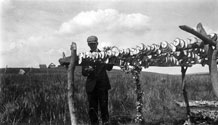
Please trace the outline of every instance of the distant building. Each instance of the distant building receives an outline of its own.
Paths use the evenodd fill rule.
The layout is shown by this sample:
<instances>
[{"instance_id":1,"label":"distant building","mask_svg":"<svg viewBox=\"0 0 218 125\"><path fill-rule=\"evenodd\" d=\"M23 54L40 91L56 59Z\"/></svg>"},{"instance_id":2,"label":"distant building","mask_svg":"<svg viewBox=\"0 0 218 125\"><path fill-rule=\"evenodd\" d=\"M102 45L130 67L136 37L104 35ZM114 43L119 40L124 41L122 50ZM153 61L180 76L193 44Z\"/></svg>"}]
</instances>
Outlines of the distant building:
<instances>
[{"instance_id":1,"label":"distant building","mask_svg":"<svg viewBox=\"0 0 218 125\"><path fill-rule=\"evenodd\" d=\"M42 69L47 68L46 64L39 64L40 69Z\"/></svg>"},{"instance_id":2,"label":"distant building","mask_svg":"<svg viewBox=\"0 0 218 125\"><path fill-rule=\"evenodd\" d=\"M52 64L49 64L48 68L56 68L56 65L54 63L50 63Z\"/></svg>"}]
</instances>

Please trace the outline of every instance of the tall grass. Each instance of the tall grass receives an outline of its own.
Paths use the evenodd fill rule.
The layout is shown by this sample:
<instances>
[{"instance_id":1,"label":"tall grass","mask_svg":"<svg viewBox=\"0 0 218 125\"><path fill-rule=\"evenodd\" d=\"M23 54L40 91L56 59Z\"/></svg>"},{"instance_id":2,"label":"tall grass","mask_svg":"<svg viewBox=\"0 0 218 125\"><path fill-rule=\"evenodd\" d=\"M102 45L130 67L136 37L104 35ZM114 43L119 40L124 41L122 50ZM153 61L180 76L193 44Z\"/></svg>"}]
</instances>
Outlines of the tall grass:
<instances>
[{"instance_id":1,"label":"tall grass","mask_svg":"<svg viewBox=\"0 0 218 125\"><path fill-rule=\"evenodd\" d=\"M69 124L70 118L69 118L67 98L67 77L64 69L60 71L56 70L37 73L31 72L25 75L19 75L10 73L8 74L1 74L0 93L0 123L20 123L63 124ZM176 76L145 72L140 74L140 81L142 85L142 89L144 93L143 98L143 113L145 121L150 124L179 124L183 122L185 118L185 109L178 107L175 103L175 101L183 101L181 80L181 76ZM126 74L120 71L112 70L114 71L108 72L112 88L109 92L109 103L110 119L113 124L123 123L124 124L132 123L136 113L135 101L136 102L135 86L131 74ZM213 93L211 85L208 75L188 75L186 79L189 100L218 100ZM77 122L81 124L89 123L87 96L85 90L85 77L81 76L81 68L77 66L75 76L75 94L74 96Z\"/></svg>"},{"instance_id":2,"label":"tall grass","mask_svg":"<svg viewBox=\"0 0 218 125\"><path fill-rule=\"evenodd\" d=\"M53 75L44 74L40 75L28 75L24 76L16 75L12 75L4 76L1 78L3 82L2 83L1 102L0 101L3 111L1 117L1 122L25 122L29 123L34 122L40 122L45 120L48 121L52 121L56 119L63 119L63 123L68 117L68 112L66 100L66 93L65 95L66 88L65 81L61 81L63 80L62 76L58 75Z\"/></svg>"}]
</instances>

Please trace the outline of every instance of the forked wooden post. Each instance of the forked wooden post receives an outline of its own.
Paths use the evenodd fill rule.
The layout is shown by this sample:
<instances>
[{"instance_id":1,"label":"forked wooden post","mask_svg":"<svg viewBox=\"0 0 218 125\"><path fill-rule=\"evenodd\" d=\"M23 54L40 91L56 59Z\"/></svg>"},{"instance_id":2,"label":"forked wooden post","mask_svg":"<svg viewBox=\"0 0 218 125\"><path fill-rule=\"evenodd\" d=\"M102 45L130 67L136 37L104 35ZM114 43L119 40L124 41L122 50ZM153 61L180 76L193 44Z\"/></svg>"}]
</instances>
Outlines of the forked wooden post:
<instances>
[{"instance_id":1,"label":"forked wooden post","mask_svg":"<svg viewBox=\"0 0 218 125\"><path fill-rule=\"evenodd\" d=\"M70 47L71 51L71 54L70 63L68 67L68 70L67 74L68 78L68 88L67 86L68 100L69 110L71 121L71 125L76 125L75 109L74 106L74 73L76 62L75 64L76 60L76 54L77 48L76 43L72 42L71 49Z\"/></svg>"},{"instance_id":2,"label":"forked wooden post","mask_svg":"<svg viewBox=\"0 0 218 125\"><path fill-rule=\"evenodd\" d=\"M204 48L207 54L208 61L207 63L209 67L210 76L212 84L213 89L216 96L218 97L218 79L217 62L216 62L218 54L218 44L217 35L215 35L212 37L211 37L208 35L207 34L201 23L200 22L197 26L197 32L196 30L185 25L181 26L179 26L181 29L194 35L201 39L204 43ZM183 66L182 69L182 80L183 90L183 94L185 101L189 123L191 122L190 115L190 111L187 94L186 89L185 91L186 87L184 80L186 70ZM214 50L213 48L214 46Z\"/></svg>"},{"instance_id":3,"label":"forked wooden post","mask_svg":"<svg viewBox=\"0 0 218 125\"><path fill-rule=\"evenodd\" d=\"M207 51L208 61L207 63L209 67L210 75L211 80L213 89L216 96L218 97L218 77L217 62L216 62L218 54L218 42L217 35L216 35L213 37L212 38L208 35L207 34L201 23L200 22L197 26L197 31L194 29L190 27L185 25L179 26L181 29L192 34L196 36L202 40L204 42L205 46L208 45L209 45L209 46L206 51ZM212 47L213 45L214 49Z\"/></svg>"},{"instance_id":4,"label":"forked wooden post","mask_svg":"<svg viewBox=\"0 0 218 125\"><path fill-rule=\"evenodd\" d=\"M188 97L186 89L185 78L186 72L188 67L182 66L181 65L182 79L182 86L183 96L185 101L187 114L188 120L190 120L190 109L189 104Z\"/></svg>"}]
</instances>

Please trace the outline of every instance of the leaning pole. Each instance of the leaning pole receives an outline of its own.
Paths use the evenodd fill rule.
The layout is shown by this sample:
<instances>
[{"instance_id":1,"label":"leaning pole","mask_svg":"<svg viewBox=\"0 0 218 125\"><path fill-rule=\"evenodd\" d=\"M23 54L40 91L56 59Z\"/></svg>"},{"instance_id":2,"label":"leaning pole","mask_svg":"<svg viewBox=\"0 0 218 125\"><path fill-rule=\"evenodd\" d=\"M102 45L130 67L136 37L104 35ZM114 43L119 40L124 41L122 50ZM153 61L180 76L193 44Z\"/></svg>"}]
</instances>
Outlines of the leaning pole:
<instances>
[{"instance_id":1,"label":"leaning pole","mask_svg":"<svg viewBox=\"0 0 218 125\"><path fill-rule=\"evenodd\" d=\"M70 63L68 67L67 78L68 76L68 84L67 88L68 100L69 111L71 120L71 125L75 125L76 123L75 111L74 102L74 74L76 62L76 54L77 48L76 43L72 42L71 49L70 47L71 51L71 54Z\"/></svg>"}]
</instances>

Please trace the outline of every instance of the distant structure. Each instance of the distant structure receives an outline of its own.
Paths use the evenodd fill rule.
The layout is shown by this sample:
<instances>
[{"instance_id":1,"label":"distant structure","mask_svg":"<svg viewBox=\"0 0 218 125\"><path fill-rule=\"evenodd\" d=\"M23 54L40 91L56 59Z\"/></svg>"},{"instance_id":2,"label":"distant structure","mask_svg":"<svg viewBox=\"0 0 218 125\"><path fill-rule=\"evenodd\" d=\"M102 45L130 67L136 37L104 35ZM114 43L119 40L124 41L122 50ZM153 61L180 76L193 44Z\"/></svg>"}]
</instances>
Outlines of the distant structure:
<instances>
[{"instance_id":1,"label":"distant structure","mask_svg":"<svg viewBox=\"0 0 218 125\"><path fill-rule=\"evenodd\" d=\"M56 65L54 63L50 63L52 64L49 64L48 68L56 68Z\"/></svg>"},{"instance_id":2,"label":"distant structure","mask_svg":"<svg viewBox=\"0 0 218 125\"><path fill-rule=\"evenodd\" d=\"M44 69L47 68L46 64L39 64L40 69Z\"/></svg>"},{"instance_id":3,"label":"distant structure","mask_svg":"<svg viewBox=\"0 0 218 125\"><path fill-rule=\"evenodd\" d=\"M25 71L22 69L20 69L18 73L18 74L23 75L25 74Z\"/></svg>"}]
</instances>

